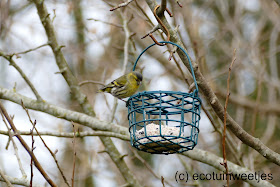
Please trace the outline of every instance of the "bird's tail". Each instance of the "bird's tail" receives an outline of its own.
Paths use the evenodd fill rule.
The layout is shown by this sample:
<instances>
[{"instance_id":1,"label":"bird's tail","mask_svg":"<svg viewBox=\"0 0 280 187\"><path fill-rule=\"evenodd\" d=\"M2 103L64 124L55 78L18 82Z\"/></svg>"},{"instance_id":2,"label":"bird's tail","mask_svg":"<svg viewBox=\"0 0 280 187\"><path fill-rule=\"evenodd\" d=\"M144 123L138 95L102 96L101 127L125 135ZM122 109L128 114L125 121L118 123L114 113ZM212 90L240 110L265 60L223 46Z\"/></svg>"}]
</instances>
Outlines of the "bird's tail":
<instances>
[{"instance_id":1,"label":"bird's tail","mask_svg":"<svg viewBox=\"0 0 280 187\"><path fill-rule=\"evenodd\" d=\"M103 87L97 91L97 93L106 92L110 93L112 88L111 87L107 87L105 86Z\"/></svg>"}]
</instances>

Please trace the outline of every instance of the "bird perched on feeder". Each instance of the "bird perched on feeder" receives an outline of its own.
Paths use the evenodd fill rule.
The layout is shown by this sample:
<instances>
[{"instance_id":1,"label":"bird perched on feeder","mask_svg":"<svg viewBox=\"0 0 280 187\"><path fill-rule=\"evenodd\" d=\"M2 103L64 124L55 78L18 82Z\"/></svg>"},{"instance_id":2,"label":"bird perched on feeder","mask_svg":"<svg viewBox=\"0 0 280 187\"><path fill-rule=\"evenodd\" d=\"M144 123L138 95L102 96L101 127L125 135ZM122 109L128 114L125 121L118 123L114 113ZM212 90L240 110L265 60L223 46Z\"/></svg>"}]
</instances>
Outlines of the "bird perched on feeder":
<instances>
[{"instance_id":1,"label":"bird perched on feeder","mask_svg":"<svg viewBox=\"0 0 280 187\"><path fill-rule=\"evenodd\" d=\"M106 85L105 85L98 91L101 92L106 92L111 94L115 97L122 100L124 98L132 96L138 89L140 84L141 84L142 78L142 74L138 72L134 71L132 71L114 80L110 83Z\"/></svg>"}]
</instances>

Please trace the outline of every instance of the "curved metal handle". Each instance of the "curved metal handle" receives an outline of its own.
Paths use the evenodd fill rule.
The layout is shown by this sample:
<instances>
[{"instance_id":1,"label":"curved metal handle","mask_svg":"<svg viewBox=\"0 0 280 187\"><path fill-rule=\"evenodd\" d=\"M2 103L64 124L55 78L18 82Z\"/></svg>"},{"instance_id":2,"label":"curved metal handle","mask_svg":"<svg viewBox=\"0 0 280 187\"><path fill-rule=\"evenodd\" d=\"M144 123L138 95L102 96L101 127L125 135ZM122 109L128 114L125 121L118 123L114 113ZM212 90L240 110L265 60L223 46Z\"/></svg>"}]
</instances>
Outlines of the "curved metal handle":
<instances>
[{"instance_id":1,"label":"curved metal handle","mask_svg":"<svg viewBox=\"0 0 280 187\"><path fill-rule=\"evenodd\" d=\"M197 82L195 77L194 72L190 58L186 51L180 46L178 44L168 41L160 41L162 42L158 42L164 44L168 43L176 46L182 50L187 57L188 60L190 65L191 71L195 85L196 89L195 88L196 92L194 90L194 94L197 94L198 92L198 87ZM143 50L136 60L133 67L133 71L135 71L135 70L137 63L142 55L150 48L155 45L157 44L155 43L152 44Z\"/></svg>"}]
</instances>

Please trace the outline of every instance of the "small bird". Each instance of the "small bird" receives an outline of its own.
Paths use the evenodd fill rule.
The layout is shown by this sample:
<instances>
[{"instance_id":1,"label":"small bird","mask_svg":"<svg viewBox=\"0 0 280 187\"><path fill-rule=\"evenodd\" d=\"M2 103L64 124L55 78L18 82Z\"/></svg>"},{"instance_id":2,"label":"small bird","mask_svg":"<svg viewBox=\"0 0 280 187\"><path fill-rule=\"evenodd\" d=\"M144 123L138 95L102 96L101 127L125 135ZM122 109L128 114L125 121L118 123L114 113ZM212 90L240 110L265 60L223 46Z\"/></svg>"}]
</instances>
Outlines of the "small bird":
<instances>
[{"instance_id":1,"label":"small bird","mask_svg":"<svg viewBox=\"0 0 280 187\"><path fill-rule=\"evenodd\" d=\"M102 87L99 91L100 92L106 92L111 94L115 97L122 100L124 98L132 96L138 89L140 84L141 84L142 78L142 74L138 72L134 71L132 71L120 77L108 84Z\"/></svg>"}]
</instances>

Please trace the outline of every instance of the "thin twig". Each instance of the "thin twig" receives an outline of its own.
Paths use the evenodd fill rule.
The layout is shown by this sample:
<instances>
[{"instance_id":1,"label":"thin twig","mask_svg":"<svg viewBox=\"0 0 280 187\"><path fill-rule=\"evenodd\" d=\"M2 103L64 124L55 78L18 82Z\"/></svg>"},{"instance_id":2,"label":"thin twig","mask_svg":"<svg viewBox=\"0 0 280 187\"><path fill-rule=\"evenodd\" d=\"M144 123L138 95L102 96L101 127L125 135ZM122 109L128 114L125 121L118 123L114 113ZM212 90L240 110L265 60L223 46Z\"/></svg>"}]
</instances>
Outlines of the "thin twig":
<instances>
[{"instance_id":1,"label":"thin twig","mask_svg":"<svg viewBox=\"0 0 280 187\"><path fill-rule=\"evenodd\" d=\"M31 130L30 130L32 142L31 150L34 155L34 153L33 152L35 148L34 145L35 142L33 134L36 123L36 119L33 124L32 122L32 124L33 126ZM33 185L33 160L31 156L30 168L31 166L31 172L30 183L30 187L34 186Z\"/></svg>"},{"instance_id":2,"label":"thin twig","mask_svg":"<svg viewBox=\"0 0 280 187\"><path fill-rule=\"evenodd\" d=\"M121 16L123 20L123 26L125 34L124 49L124 58L122 70L122 73L123 75L126 71L127 66L128 62L129 45L130 33L128 26L128 24L127 17L122 13L121 12Z\"/></svg>"},{"instance_id":3,"label":"thin twig","mask_svg":"<svg viewBox=\"0 0 280 187\"><path fill-rule=\"evenodd\" d=\"M141 164L145 164L144 165L151 173L154 177L162 181L161 177L156 174L153 170L151 166L138 154L137 151L136 152L133 148L129 147L129 148L133 153L135 158L136 158L141 162L143 163ZM170 186L172 186L171 183L170 183L167 181L164 182Z\"/></svg>"},{"instance_id":4,"label":"thin twig","mask_svg":"<svg viewBox=\"0 0 280 187\"><path fill-rule=\"evenodd\" d=\"M44 44L43 44L34 48L29 49L21 52L18 52L10 54L6 54L5 56L7 56L11 57L16 56L18 58L20 58L20 56L18 55L22 54L26 54L30 52L34 51L38 49L49 45L48 43ZM0 56L2 56L1 53Z\"/></svg>"},{"instance_id":5,"label":"thin twig","mask_svg":"<svg viewBox=\"0 0 280 187\"><path fill-rule=\"evenodd\" d=\"M76 135L75 137L76 132L75 127L73 121L72 123L74 135L73 140L73 165L72 176L71 181L72 179L72 183L71 187L74 187L75 170L76 162L76 137L75 139Z\"/></svg>"},{"instance_id":6,"label":"thin twig","mask_svg":"<svg viewBox=\"0 0 280 187\"><path fill-rule=\"evenodd\" d=\"M164 184L165 180L164 182L164 178L165 177L161 176L161 182L163 187L165 187L165 182Z\"/></svg>"},{"instance_id":7,"label":"thin twig","mask_svg":"<svg viewBox=\"0 0 280 187\"><path fill-rule=\"evenodd\" d=\"M29 146L28 145L20 135L12 120L8 114L6 110L1 101L0 102L0 109L3 114L7 120L15 134L15 135L26 150L32 158L35 166L40 172L46 180L52 187L56 187L57 186L50 178L41 165L32 151L31 151Z\"/></svg>"},{"instance_id":8,"label":"thin twig","mask_svg":"<svg viewBox=\"0 0 280 187\"><path fill-rule=\"evenodd\" d=\"M176 1L180 8L181 7L182 8L183 7L181 3L180 4L179 0L176 0Z\"/></svg>"},{"instance_id":9,"label":"thin twig","mask_svg":"<svg viewBox=\"0 0 280 187\"><path fill-rule=\"evenodd\" d=\"M110 11L113 11L119 8L124 7L131 3L131 2L135 0L129 0L126 2L122 3L117 6L110 9Z\"/></svg>"},{"instance_id":10,"label":"thin twig","mask_svg":"<svg viewBox=\"0 0 280 187\"><path fill-rule=\"evenodd\" d=\"M54 159L55 162L63 178L65 183L66 183L68 187L70 187L70 186L61 168L58 163L57 159L56 158L56 154L53 152L52 151L47 145L41 136L41 135L35 126L36 122L36 121L35 119L34 124L30 116L28 109L25 107L23 101L22 104L21 104L27 115L29 119L29 120L33 126L35 128L29 133L31 133L32 139L34 135L37 135L39 136L44 145L48 150ZM35 129L36 133L36 134L32 131ZM21 132L20 133L22 136ZM33 140L32 141L33 143Z\"/></svg>"},{"instance_id":11,"label":"thin twig","mask_svg":"<svg viewBox=\"0 0 280 187\"><path fill-rule=\"evenodd\" d=\"M110 122L114 122L112 121L114 120L117 109L118 103L118 99L116 98L114 98L114 102L113 107L111 111L111 115Z\"/></svg>"},{"instance_id":12,"label":"thin twig","mask_svg":"<svg viewBox=\"0 0 280 187\"><path fill-rule=\"evenodd\" d=\"M113 137L116 138L127 141L130 140L129 136L120 134L118 133L102 131L94 131L92 132L86 131L82 132L77 133L79 134L76 133L76 138L81 138L93 136ZM40 132L40 134L38 134L35 132L32 134L35 136L50 136L68 138L72 138L74 137L74 133L56 132ZM29 136L31 135L29 131L19 131L20 135L25 136ZM0 134L7 135L9 135L9 132L7 131L0 130ZM14 136L14 133L11 132L11 136Z\"/></svg>"},{"instance_id":13,"label":"thin twig","mask_svg":"<svg viewBox=\"0 0 280 187\"><path fill-rule=\"evenodd\" d=\"M53 17L51 21L54 22L54 21L56 17L56 9L53 9L54 16Z\"/></svg>"},{"instance_id":14,"label":"thin twig","mask_svg":"<svg viewBox=\"0 0 280 187\"><path fill-rule=\"evenodd\" d=\"M229 187L229 184L228 169L226 155L225 145L226 143L226 129L227 113L227 107L230 94L230 76L233 65L236 59L236 49L234 49L234 51L232 61L229 68L227 83L227 95L224 108L224 126L222 142L223 154L223 161L222 165L224 166L226 170L227 182L227 187Z\"/></svg>"},{"instance_id":15,"label":"thin twig","mask_svg":"<svg viewBox=\"0 0 280 187\"><path fill-rule=\"evenodd\" d=\"M13 143L14 151L15 151L15 155L17 159L19 166L19 168L21 172L23 178L27 178L27 176L23 168L22 164L20 160L20 157L18 153L18 149L16 144L13 138L13 135L10 128L9 127L5 119L4 120L4 116L1 111L1 114L3 121L7 128L8 129L7 134L9 136L9 140ZM8 147L5 148L8 149Z\"/></svg>"},{"instance_id":16,"label":"thin twig","mask_svg":"<svg viewBox=\"0 0 280 187\"><path fill-rule=\"evenodd\" d=\"M148 36L159 29L160 29L159 26L160 25L156 25L154 28L145 35L142 37L140 38L142 39L146 38Z\"/></svg>"},{"instance_id":17,"label":"thin twig","mask_svg":"<svg viewBox=\"0 0 280 187\"><path fill-rule=\"evenodd\" d=\"M256 103L255 107L253 111L252 123L251 128L251 133L253 137L255 135L255 131L257 116L260 104L261 97L262 93L262 83L263 79L262 78L264 73L264 69L265 71L266 69L264 66L259 73L259 77L257 85L258 85L257 90L257 94Z\"/></svg>"},{"instance_id":18,"label":"thin twig","mask_svg":"<svg viewBox=\"0 0 280 187\"><path fill-rule=\"evenodd\" d=\"M78 84L80 86L91 83L92 84L98 84L104 86L105 84L101 82L97 81L89 80L85 80L87 81L83 81Z\"/></svg>"},{"instance_id":19,"label":"thin twig","mask_svg":"<svg viewBox=\"0 0 280 187\"><path fill-rule=\"evenodd\" d=\"M4 180L6 183L8 187L13 187L13 186L9 180L7 178L4 173L0 170L0 175Z\"/></svg>"},{"instance_id":20,"label":"thin twig","mask_svg":"<svg viewBox=\"0 0 280 187\"><path fill-rule=\"evenodd\" d=\"M31 82L24 72L23 71L16 63L12 58L12 55L3 55L2 51L1 53L0 51L0 56L2 56L11 63L9 64L14 67L19 73L31 89L34 94L36 97L38 101L43 101L43 100L36 89L35 88L35 87Z\"/></svg>"},{"instance_id":21,"label":"thin twig","mask_svg":"<svg viewBox=\"0 0 280 187\"><path fill-rule=\"evenodd\" d=\"M100 20L98 19L93 18L89 18L86 20L91 20L100 22L106 24L110 25L123 29L123 26L121 25L109 22Z\"/></svg>"}]
</instances>

